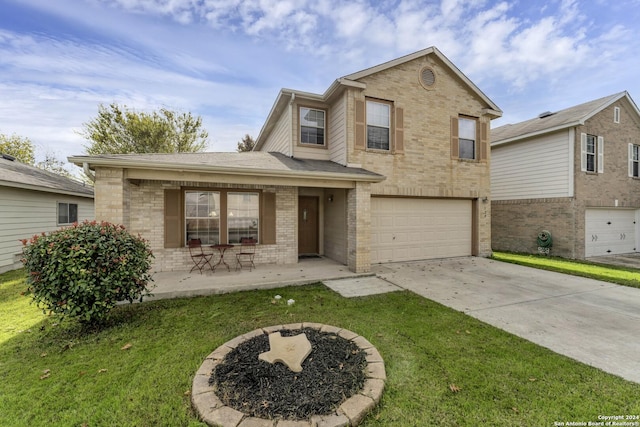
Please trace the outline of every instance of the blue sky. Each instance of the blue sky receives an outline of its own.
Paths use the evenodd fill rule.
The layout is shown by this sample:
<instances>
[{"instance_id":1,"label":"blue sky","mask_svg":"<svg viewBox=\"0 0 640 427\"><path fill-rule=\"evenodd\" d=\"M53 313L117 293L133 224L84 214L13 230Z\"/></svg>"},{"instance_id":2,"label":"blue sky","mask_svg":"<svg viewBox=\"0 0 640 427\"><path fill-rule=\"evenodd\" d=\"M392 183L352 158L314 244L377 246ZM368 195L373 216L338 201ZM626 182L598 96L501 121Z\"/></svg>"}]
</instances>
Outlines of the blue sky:
<instances>
[{"instance_id":1,"label":"blue sky","mask_svg":"<svg viewBox=\"0 0 640 427\"><path fill-rule=\"evenodd\" d=\"M640 103L640 0L552 0L548 1L420 0L339 1L325 0L0 0L0 133L26 136L34 142L39 159L49 152L60 159L84 153L85 140L76 132L97 113L99 104L119 103L142 112L165 107L201 116L210 136L208 151L234 151L239 140L247 133L256 137L281 87L322 93L336 78L435 45L505 112L503 118L492 122L494 127L531 118L544 111L560 109L625 90Z\"/></svg>"}]
</instances>

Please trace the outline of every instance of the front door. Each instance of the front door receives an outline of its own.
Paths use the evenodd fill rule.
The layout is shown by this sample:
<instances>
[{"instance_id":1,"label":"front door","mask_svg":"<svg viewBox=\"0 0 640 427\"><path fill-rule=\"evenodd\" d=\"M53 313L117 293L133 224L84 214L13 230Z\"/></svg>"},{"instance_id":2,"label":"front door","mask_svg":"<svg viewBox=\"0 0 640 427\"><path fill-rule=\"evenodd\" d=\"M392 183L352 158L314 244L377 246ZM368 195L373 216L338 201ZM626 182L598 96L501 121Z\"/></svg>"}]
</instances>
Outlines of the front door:
<instances>
[{"instance_id":1,"label":"front door","mask_svg":"<svg viewBox=\"0 0 640 427\"><path fill-rule=\"evenodd\" d=\"M318 233L319 217L318 213L319 201L318 197L304 196L299 196L299 202L298 225L298 255L313 254L318 254Z\"/></svg>"}]
</instances>

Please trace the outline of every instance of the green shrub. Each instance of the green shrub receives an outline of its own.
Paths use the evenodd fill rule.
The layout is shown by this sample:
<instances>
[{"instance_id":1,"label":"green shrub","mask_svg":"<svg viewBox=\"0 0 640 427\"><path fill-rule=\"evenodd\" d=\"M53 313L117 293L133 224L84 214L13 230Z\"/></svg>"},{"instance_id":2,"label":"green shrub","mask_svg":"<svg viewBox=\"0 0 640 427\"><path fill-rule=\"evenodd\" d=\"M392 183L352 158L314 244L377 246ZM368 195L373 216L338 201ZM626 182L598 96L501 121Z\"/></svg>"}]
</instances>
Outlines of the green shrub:
<instances>
[{"instance_id":1,"label":"green shrub","mask_svg":"<svg viewBox=\"0 0 640 427\"><path fill-rule=\"evenodd\" d=\"M150 295L148 286L152 280L149 272L153 255L146 241L140 237L135 237L125 230L124 226L112 224L107 222L87 221L46 234L37 235L28 240L23 240L23 261L27 274L28 294L33 295L33 301L43 308L43 311L78 318L82 323L96 324L105 320L113 307L120 301L134 301Z\"/></svg>"}]
</instances>

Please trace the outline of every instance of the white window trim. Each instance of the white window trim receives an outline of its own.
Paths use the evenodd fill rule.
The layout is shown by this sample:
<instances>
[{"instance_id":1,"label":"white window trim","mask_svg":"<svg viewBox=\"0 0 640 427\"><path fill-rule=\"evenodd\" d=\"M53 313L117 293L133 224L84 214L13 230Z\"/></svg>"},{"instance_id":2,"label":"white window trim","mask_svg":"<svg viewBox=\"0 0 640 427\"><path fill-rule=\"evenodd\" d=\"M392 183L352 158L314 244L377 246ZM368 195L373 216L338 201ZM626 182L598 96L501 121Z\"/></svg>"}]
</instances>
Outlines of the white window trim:
<instances>
[{"instance_id":1,"label":"white window trim","mask_svg":"<svg viewBox=\"0 0 640 427\"><path fill-rule=\"evenodd\" d=\"M477 139L479 122L476 118L468 117L464 117L460 116L458 119L458 155L459 159L469 161L478 159L478 141ZM462 138L460 128L461 124L464 121L474 122L474 130L473 139L466 138ZM461 153L460 145L462 140L469 141L473 141L473 157L462 157L460 153Z\"/></svg>"},{"instance_id":2,"label":"white window trim","mask_svg":"<svg viewBox=\"0 0 640 427\"><path fill-rule=\"evenodd\" d=\"M598 173L604 173L604 138L601 136L596 136L596 142L597 146L595 155L596 155L596 171L587 171L587 133L581 133L581 172Z\"/></svg>"},{"instance_id":3,"label":"white window trim","mask_svg":"<svg viewBox=\"0 0 640 427\"><path fill-rule=\"evenodd\" d=\"M640 151L640 145L631 143L629 143L628 146L628 176L631 177L636 178L640 178L640 176L638 176L634 175L634 163L638 163L639 165L639 170L640 168L640 158L636 161L633 157L634 151L634 147L638 147L638 151ZM640 157L640 153L639 152L639 157Z\"/></svg>"},{"instance_id":4,"label":"white window trim","mask_svg":"<svg viewBox=\"0 0 640 427\"><path fill-rule=\"evenodd\" d=\"M392 104L389 102L380 101L371 99L367 99L365 102L365 136L366 140L365 142L367 150L373 150L383 152L390 152L392 145ZM369 122L369 117L368 108L366 108L368 103L383 105L388 108L388 126L383 126L371 124ZM388 148L385 149L383 148L370 147L369 145L368 130L369 126L384 128L388 128Z\"/></svg>"},{"instance_id":5,"label":"white window trim","mask_svg":"<svg viewBox=\"0 0 640 427\"><path fill-rule=\"evenodd\" d=\"M327 114L326 110L319 108L315 108L303 106L299 106L299 142L301 145L313 147L326 147L327 143L327 137L326 126ZM304 142L302 140L302 127L310 127L323 130L323 143L319 144ZM302 124L302 118L303 114L302 112L303 108L305 110L323 112L323 126L321 127L305 125Z\"/></svg>"},{"instance_id":6,"label":"white window trim","mask_svg":"<svg viewBox=\"0 0 640 427\"><path fill-rule=\"evenodd\" d=\"M619 124L620 122L620 107L614 107L614 123Z\"/></svg>"}]
</instances>

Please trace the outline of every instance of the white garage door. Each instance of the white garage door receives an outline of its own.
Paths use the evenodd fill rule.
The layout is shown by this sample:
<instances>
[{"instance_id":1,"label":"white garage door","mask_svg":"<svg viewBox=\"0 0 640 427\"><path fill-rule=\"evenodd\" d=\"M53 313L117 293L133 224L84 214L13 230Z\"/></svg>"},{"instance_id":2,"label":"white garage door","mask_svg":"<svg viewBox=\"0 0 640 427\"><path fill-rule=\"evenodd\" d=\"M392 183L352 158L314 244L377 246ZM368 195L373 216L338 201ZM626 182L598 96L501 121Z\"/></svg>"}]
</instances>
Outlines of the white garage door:
<instances>
[{"instance_id":1,"label":"white garage door","mask_svg":"<svg viewBox=\"0 0 640 427\"><path fill-rule=\"evenodd\" d=\"M636 242L636 211L625 209L587 209L585 215L585 257L604 255L628 253L636 251L637 247Z\"/></svg>"},{"instance_id":2,"label":"white garage door","mask_svg":"<svg viewBox=\"0 0 640 427\"><path fill-rule=\"evenodd\" d=\"M380 198L372 197L371 202L371 263L417 260L471 255L472 247L472 202L467 200L420 199L412 198Z\"/></svg>"}]
</instances>

